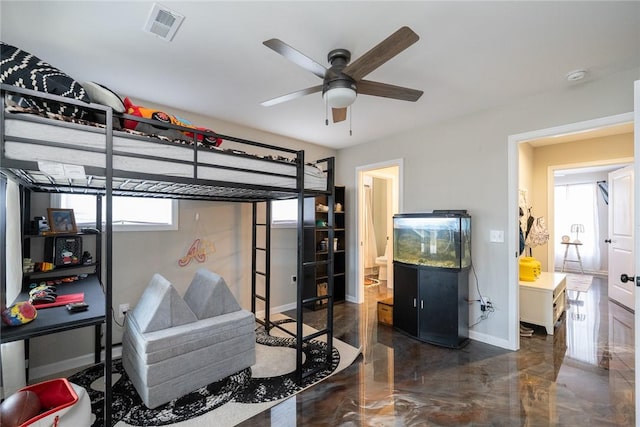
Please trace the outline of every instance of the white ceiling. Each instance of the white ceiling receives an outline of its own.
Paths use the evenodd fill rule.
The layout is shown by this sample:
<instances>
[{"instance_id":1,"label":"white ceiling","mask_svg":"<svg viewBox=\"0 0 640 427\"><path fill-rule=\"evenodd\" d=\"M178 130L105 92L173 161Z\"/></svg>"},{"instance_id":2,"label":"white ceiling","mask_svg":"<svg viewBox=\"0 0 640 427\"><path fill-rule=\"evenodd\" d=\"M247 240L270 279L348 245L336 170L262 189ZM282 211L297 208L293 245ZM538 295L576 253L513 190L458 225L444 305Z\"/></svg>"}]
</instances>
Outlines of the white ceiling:
<instances>
[{"instance_id":1,"label":"white ceiling","mask_svg":"<svg viewBox=\"0 0 640 427\"><path fill-rule=\"evenodd\" d=\"M0 1L0 36L3 41L25 49L81 81L97 81L124 95L335 148L362 143L511 102L519 98L551 91L568 90L623 70L640 67L640 2L595 2L484 2L314 1L278 2L160 1L163 5L187 17L171 44L141 31L153 2L93 1ZM325 106L319 93L267 108L259 104L264 100L322 83L318 78L262 45L263 40L278 38L327 67L326 54L334 48L347 48L355 60L404 24L421 36L418 42L367 76L367 79L423 90L425 95L416 103L360 95L351 109L353 135L349 137L349 121L325 126ZM570 70L587 68L587 79L569 84L564 77Z\"/></svg>"}]
</instances>

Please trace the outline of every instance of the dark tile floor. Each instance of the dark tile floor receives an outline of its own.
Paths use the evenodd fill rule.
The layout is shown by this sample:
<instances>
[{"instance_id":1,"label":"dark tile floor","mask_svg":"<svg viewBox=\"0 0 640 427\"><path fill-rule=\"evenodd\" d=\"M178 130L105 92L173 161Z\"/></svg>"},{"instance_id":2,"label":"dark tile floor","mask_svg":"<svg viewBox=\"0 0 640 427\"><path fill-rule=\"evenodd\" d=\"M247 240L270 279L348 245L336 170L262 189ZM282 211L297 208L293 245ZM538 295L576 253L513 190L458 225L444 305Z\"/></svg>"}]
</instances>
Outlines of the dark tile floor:
<instances>
[{"instance_id":1,"label":"dark tile floor","mask_svg":"<svg viewBox=\"0 0 640 427\"><path fill-rule=\"evenodd\" d=\"M544 328L536 327L533 337L521 338L521 351L514 352L474 341L459 350L447 349L420 342L377 322L377 301L388 296L385 286L372 286L367 289L366 303L361 305L346 303L335 306L335 337L363 349L362 355L347 369L289 399L273 411L266 411L244 422L242 426L567 426L635 426L634 387L634 345L633 314L608 300L605 279L595 278L589 292L568 291L568 309L556 327L554 335L546 335ZM305 322L317 327L323 311L305 314Z\"/></svg>"}]
</instances>

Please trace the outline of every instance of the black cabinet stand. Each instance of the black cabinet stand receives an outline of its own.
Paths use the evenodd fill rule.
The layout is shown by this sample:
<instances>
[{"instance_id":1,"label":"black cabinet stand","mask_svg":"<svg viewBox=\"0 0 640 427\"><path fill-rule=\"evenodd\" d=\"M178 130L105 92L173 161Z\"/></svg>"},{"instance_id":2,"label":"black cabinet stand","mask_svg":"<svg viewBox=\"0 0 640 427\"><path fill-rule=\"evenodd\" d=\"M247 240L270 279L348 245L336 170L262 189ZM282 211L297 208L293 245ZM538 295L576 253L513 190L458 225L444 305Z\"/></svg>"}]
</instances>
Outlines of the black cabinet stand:
<instances>
[{"instance_id":1,"label":"black cabinet stand","mask_svg":"<svg viewBox=\"0 0 640 427\"><path fill-rule=\"evenodd\" d=\"M468 288L468 268L462 269L449 269L418 266L394 262L394 299L393 322L394 327L422 341L451 348L460 348L467 344L469 339L468 327L469 323Z\"/></svg>"}]
</instances>

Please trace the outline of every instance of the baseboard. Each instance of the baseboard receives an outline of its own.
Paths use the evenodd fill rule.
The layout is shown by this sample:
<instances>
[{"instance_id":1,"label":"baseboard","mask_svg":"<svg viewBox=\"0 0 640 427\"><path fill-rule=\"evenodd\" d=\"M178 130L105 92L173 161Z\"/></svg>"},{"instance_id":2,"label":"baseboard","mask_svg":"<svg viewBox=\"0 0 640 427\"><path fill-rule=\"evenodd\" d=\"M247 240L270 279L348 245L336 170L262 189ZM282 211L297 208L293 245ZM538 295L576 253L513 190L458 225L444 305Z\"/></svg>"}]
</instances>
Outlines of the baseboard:
<instances>
[{"instance_id":1,"label":"baseboard","mask_svg":"<svg viewBox=\"0 0 640 427\"><path fill-rule=\"evenodd\" d=\"M602 277L607 277L608 275L608 271L600 270L590 270L586 269L585 268L584 273L585 274ZM582 274L582 271L578 270L570 269L565 269L563 273ZM560 273L562 272L561 269L556 269L555 272Z\"/></svg>"},{"instance_id":2,"label":"baseboard","mask_svg":"<svg viewBox=\"0 0 640 427\"><path fill-rule=\"evenodd\" d=\"M501 339L482 333L470 330L469 333L469 338L473 340L481 342L502 348L509 350L514 350L510 345L508 340Z\"/></svg>"},{"instance_id":3,"label":"baseboard","mask_svg":"<svg viewBox=\"0 0 640 427\"><path fill-rule=\"evenodd\" d=\"M291 304L280 305L282 306L272 307L270 310L270 314L274 314L281 313L287 311L296 309L297 305L296 303L289 303ZM265 313L264 309L256 312L256 317L259 318L264 318Z\"/></svg>"},{"instance_id":4,"label":"baseboard","mask_svg":"<svg viewBox=\"0 0 640 427\"><path fill-rule=\"evenodd\" d=\"M84 355L58 362L29 369L29 381L32 382L39 379L55 376L65 372L92 365L95 363L94 357L94 353ZM122 349L121 345L116 345L112 347L112 358L119 358L122 354ZM105 351L102 349L101 356L101 360L104 361L105 357Z\"/></svg>"}]
</instances>

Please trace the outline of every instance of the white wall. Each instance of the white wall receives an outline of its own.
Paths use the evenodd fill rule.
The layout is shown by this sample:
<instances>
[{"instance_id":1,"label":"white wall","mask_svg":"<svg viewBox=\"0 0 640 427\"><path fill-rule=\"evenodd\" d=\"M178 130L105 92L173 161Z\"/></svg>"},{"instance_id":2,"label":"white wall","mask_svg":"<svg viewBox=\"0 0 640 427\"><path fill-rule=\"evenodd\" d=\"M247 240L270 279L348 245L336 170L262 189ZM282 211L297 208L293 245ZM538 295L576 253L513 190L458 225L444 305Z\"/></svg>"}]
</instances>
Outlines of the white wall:
<instances>
[{"instance_id":1,"label":"white wall","mask_svg":"<svg viewBox=\"0 0 640 427\"><path fill-rule=\"evenodd\" d=\"M446 122L392 136L364 145L343 149L338 152L337 182L346 183L347 203L353 205L355 201L355 169L362 165L372 164L392 158L404 158L404 203L401 212L429 211L435 209L467 209L472 216L472 257L482 294L492 300L496 310L489 319L476 326L474 330L487 336L490 341L508 342L508 296L509 282L507 265L509 258L515 256L507 252L507 243L489 243L489 230L504 230L506 237L509 211L507 189L508 169L507 156L509 135L633 111L633 81L640 78L640 69L622 72L608 79L590 82L555 92L525 99L515 104L496 108ZM352 214L348 217L349 243L348 295L355 296L355 267L356 218ZM470 299L478 297L472 275L470 282ZM472 321L477 317L479 309L472 306L470 314ZM429 102L427 98L419 102Z\"/></svg>"}]
</instances>

